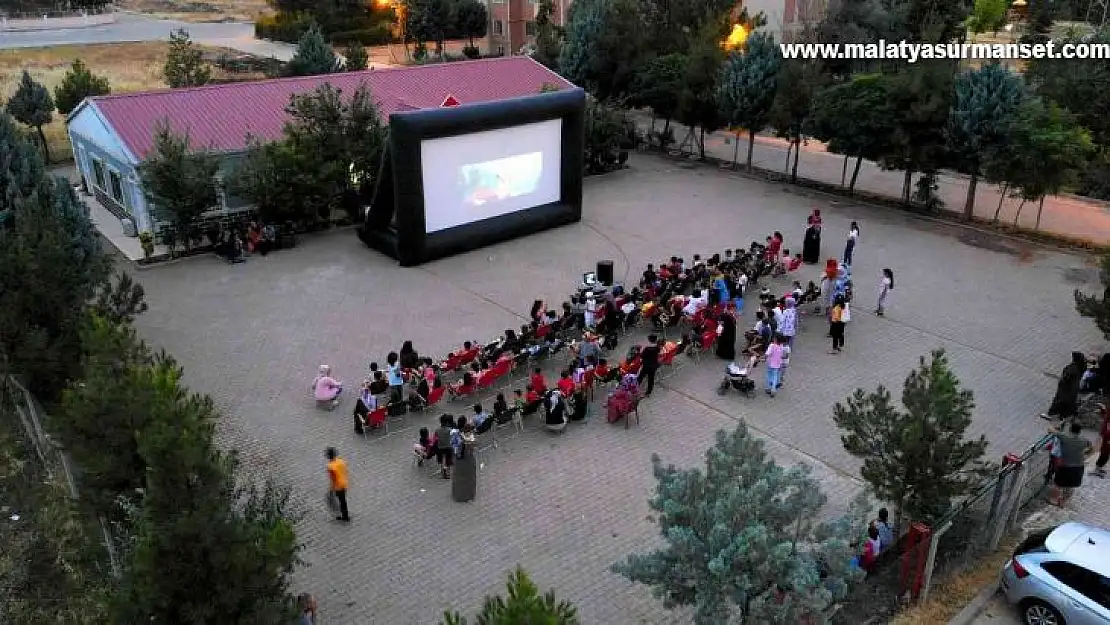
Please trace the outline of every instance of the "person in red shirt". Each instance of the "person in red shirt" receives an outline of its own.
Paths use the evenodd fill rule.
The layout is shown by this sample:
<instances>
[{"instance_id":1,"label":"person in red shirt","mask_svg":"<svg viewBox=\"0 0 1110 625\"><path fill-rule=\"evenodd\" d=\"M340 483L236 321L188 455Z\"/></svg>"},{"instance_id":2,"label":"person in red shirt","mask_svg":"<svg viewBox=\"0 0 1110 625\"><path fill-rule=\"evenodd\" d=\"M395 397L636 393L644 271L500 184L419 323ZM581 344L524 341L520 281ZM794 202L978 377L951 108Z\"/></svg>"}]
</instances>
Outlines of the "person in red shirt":
<instances>
[{"instance_id":1,"label":"person in red shirt","mask_svg":"<svg viewBox=\"0 0 1110 625\"><path fill-rule=\"evenodd\" d=\"M861 568L869 574L874 571L881 548L878 529L872 524L868 529L868 538L865 543L861 561Z\"/></svg>"},{"instance_id":2,"label":"person in red shirt","mask_svg":"<svg viewBox=\"0 0 1110 625\"><path fill-rule=\"evenodd\" d=\"M573 396L575 389L575 385L569 370L564 369L561 373L560 379L557 383L557 387L564 397L569 397Z\"/></svg>"},{"instance_id":3,"label":"person in red shirt","mask_svg":"<svg viewBox=\"0 0 1110 625\"><path fill-rule=\"evenodd\" d=\"M530 385L533 391L539 394L543 394L547 390L546 381L543 375L541 368L536 367L530 379Z\"/></svg>"},{"instance_id":4,"label":"person in red shirt","mask_svg":"<svg viewBox=\"0 0 1110 625\"><path fill-rule=\"evenodd\" d=\"M1103 419L1100 430L1100 448L1099 455L1096 461L1095 475L1103 479L1106 475L1106 466L1110 458L1110 412L1104 404L1098 404L1104 418Z\"/></svg>"}]
</instances>

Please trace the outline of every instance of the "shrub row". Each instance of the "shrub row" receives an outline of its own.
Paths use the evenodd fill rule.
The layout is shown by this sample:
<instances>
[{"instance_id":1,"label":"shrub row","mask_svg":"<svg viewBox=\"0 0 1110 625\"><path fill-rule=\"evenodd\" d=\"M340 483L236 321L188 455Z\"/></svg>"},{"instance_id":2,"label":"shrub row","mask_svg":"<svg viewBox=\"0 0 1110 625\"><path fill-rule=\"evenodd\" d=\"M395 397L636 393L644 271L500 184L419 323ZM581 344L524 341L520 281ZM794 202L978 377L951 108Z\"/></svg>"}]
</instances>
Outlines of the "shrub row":
<instances>
[{"instance_id":1,"label":"shrub row","mask_svg":"<svg viewBox=\"0 0 1110 625\"><path fill-rule=\"evenodd\" d=\"M348 45L356 42L364 46L377 46L386 45L392 43L399 43L398 39L394 38L388 25L384 24L380 24L374 27L355 30L333 32L329 37L330 41L336 45Z\"/></svg>"},{"instance_id":2,"label":"shrub row","mask_svg":"<svg viewBox=\"0 0 1110 625\"><path fill-rule=\"evenodd\" d=\"M256 38L293 43L298 42L301 37L315 22L313 16L305 11L295 13L282 13L260 16L254 26Z\"/></svg>"}]
</instances>

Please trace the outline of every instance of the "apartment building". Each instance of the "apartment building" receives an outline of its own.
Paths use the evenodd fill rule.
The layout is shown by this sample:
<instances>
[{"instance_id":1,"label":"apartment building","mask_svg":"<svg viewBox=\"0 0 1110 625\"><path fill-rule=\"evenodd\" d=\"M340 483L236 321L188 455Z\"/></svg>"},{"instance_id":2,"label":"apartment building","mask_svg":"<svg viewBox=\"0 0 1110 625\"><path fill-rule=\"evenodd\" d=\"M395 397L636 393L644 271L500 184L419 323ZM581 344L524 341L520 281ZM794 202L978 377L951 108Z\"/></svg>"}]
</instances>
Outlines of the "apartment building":
<instances>
[{"instance_id":1,"label":"apartment building","mask_svg":"<svg viewBox=\"0 0 1110 625\"><path fill-rule=\"evenodd\" d=\"M828 2L825 0L742 0L741 5L747 9L749 15L754 16L762 12L766 18L766 23L762 30L773 34L777 40L788 42L796 38L807 25L811 27L816 25L826 14Z\"/></svg>"},{"instance_id":2,"label":"apartment building","mask_svg":"<svg viewBox=\"0 0 1110 625\"><path fill-rule=\"evenodd\" d=\"M507 54L518 54L526 45L534 42L535 30L535 17L538 10L539 0L485 0L490 20L486 42L489 52ZM553 0L554 7L553 22L560 25L565 25L572 0Z\"/></svg>"}]
</instances>

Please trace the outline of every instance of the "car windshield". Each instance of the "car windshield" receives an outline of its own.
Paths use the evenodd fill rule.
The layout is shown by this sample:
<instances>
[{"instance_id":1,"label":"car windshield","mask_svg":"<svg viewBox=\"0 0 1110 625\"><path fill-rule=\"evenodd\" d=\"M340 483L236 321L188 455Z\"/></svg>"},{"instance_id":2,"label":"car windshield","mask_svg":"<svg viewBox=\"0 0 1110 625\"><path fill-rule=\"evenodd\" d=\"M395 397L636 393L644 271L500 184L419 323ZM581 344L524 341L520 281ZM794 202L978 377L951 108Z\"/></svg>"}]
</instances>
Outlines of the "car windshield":
<instances>
[{"instance_id":1,"label":"car windshield","mask_svg":"<svg viewBox=\"0 0 1110 625\"><path fill-rule=\"evenodd\" d=\"M1014 552L1014 556L1032 553L1043 553L1048 551L1045 545L1048 536L1057 528L1053 527L1032 533L1024 539Z\"/></svg>"}]
</instances>

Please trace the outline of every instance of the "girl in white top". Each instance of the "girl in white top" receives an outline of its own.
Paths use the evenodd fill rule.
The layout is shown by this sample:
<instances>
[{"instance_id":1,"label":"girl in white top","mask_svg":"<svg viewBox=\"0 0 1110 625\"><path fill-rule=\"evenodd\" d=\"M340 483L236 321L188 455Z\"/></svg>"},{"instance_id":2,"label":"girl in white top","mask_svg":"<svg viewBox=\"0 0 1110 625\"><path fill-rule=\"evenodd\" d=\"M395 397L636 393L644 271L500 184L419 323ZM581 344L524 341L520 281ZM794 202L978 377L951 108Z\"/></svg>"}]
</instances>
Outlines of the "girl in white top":
<instances>
[{"instance_id":1,"label":"girl in white top","mask_svg":"<svg viewBox=\"0 0 1110 625\"><path fill-rule=\"evenodd\" d=\"M857 222L852 221L850 226L843 258L843 264L848 266L852 265L854 248L859 239L859 228Z\"/></svg>"},{"instance_id":2,"label":"girl in white top","mask_svg":"<svg viewBox=\"0 0 1110 625\"><path fill-rule=\"evenodd\" d=\"M595 327L597 303L592 293L588 293L586 297L585 310L585 324L587 328L591 328Z\"/></svg>"},{"instance_id":3,"label":"girl in white top","mask_svg":"<svg viewBox=\"0 0 1110 625\"><path fill-rule=\"evenodd\" d=\"M882 277L878 294L876 314L883 317L887 298L889 293L894 288L894 277L891 269L886 268L882 270Z\"/></svg>"}]
</instances>

